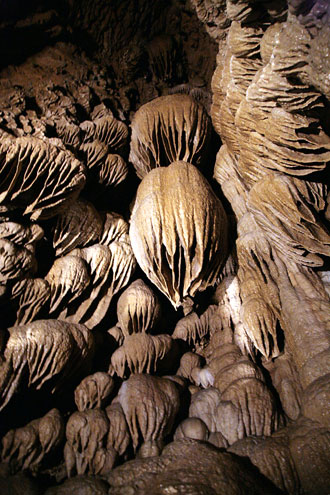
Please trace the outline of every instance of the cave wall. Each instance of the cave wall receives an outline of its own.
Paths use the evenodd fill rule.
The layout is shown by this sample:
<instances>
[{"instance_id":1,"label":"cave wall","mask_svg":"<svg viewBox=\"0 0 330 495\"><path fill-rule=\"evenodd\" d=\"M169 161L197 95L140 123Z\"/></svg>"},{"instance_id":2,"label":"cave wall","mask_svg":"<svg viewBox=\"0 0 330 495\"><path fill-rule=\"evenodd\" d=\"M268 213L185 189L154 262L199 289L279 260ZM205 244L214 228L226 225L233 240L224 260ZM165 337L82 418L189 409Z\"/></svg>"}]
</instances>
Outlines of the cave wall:
<instances>
[{"instance_id":1,"label":"cave wall","mask_svg":"<svg viewBox=\"0 0 330 495\"><path fill-rule=\"evenodd\" d=\"M0 382L2 426L1 479L4 491L16 486L30 487L32 493L64 494L74 490L98 490L102 493L229 493L327 494L330 485L328 460L329 436L329 220L330 102L329 9L327 1L157 1L120 2L63 0L26 4L1 2L0 142L1 342Z\"/></svg>"}]
</instances>

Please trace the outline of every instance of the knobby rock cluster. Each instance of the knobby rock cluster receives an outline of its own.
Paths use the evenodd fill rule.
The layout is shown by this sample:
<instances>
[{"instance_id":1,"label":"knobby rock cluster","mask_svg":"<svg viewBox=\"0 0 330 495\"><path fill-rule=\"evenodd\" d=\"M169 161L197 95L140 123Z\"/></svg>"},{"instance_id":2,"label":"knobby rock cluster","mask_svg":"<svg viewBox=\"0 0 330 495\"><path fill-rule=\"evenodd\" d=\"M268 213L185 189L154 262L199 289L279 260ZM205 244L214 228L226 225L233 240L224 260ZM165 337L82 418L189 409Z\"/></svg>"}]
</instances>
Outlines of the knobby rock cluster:
<instances>
[{"instance_id":1,"label":"knobby rock cluster","mask_svg":"<svg viewBox=\"0 0 330 495\"><path fill-rule=\"evenodd\" d=\"M326 0L218 0L98 1L37 2L18 11L0 0L0 39L8 40L8 50L3 53L0 74L0 345L0 492L37 495L100 494L163 494L220 495L259 494L320 495L329 493L330 306L329 302L330 214L329 169L330 155L330 6Z\"/></svg>"}]
</instances>

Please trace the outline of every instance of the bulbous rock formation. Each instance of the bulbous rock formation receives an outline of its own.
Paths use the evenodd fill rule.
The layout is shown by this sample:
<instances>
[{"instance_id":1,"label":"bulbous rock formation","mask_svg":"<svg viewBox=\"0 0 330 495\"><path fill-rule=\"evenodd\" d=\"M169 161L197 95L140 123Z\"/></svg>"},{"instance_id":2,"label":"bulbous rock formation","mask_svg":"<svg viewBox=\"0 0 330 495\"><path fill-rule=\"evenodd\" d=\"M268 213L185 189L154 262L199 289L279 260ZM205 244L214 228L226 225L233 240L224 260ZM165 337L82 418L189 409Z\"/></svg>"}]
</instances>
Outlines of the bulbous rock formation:
<instances>
[{"instance_id":1,"label":"bulbous rock formation","mask_svg":"<svg viewBox=\"0 0 330 495\"><path fill-rule=\"evenodd\" d=\"M102 232L102 221L100 216L92 204L79 198L78 200L71 205L70 209L65 211L57 217L57 222L54 233L53 240L53 245L57 256L63 256L77 247L80 247L97 242Z\"/></svg>"},{"instance_id":2,"label":"bulbous rock formation","mask_svg":"<svg viewBox=\"0 0 330 495\"><path fill-rule=\"evenodd\" d=\"M125 337L133 333L146 332L152 331L157 324L160 318L161 312L160 304L156 295L140 278L131 284L121 295L118 300L117 309L118 323Z\"/></svg>"},{"instance_id":3,"label":"bulbous rock formation","mask_svg":"<svg viewBox=\"0 0 330 495\"><path fill-rule=\"evenodd\" d=\"M96 408L101 408L108 399L114 387L114 381L107 373L101 372L97 372L92 375L86 377L82 381L76 388L74 394L75 402L79 411Z\"/></svg>"},{"instance_id":4,"label":"bulbous rock formation","mask_svg":"<svg viewBox=\"0 0 330 495\"><path fill-rule=\"evenodd\" d=\"M114 353L111 358L111 371L115 371L117 375L123 378L126 373L127 369L132 373L146 373L155 372L158 368L160 363L170 358L170 353L174 346L172 338L167 334L153 336L143 333L139 333L126 336L123 343Z\"/></svg>"},{"instance_id":5,"label":"bulbous rock formation","mask_svg":"<svg viewBox=\"0 0 330 495\"><path fill-rule=\"evenodd\" d=\"M132 133L130 154L129 158L136 170L138 177L142 179L151 170L156 167L166 166L176 161L185 161L193 164L198 167L202 165L210 138L211 130L209 118L203 107L197 103L188 95L175 94L155 99L141 107L136 113L132 122Z\"/></svg>"},{"instance_id":6,"label":"bulbous rock formation","mask_svg":"<svg viewBox=\"0 0 330 495\"><path fill-rule=\"evenodd\" d=\"M103 143L113 152L119 151L124 146L125 146L128 135L128 130L126 125L122 122L116 119L111 112L107 111L105 114L97 116L97 118L93 121L86 121L81 124L81 129L85 132L84 141L86 143L94 141L95 139Z\"/></svg>"},{"instance_id":7,"label":"bulbous rock formation","mask_svg":"<svg viewBox=\"0 0 330 495\"><path fill-rule=\"evenodd\" d=\"M113 448L107 448L107 437L109 426L109 421L105 412L100 409L85 410L87 411L73 413L69 419L66 428L66 435L67 441L65 445L64 452L65 461L68 477L72 477L75 474L81 475L84 474L106 474L112 467L115 460L116 454Z\"/></svg>"},{"instance_id":8,"label":"bulbous rock formation","mask_svg":"<svg viewBox=\"0 0 330 495\"><path fill-rule=\"evenodd\" d=\"M177 413L179 409L180 403L179 391L174 382L166 378L157 377L146 374L137 374L131 376L128 380L123 383L118 394L118 400L122 407L127 421L135 450L139 444L142 436L143 442L151 442L160 444L166 435L170 433Z\"/></svg>"},{"instance_id":9,"label":"bulbous rock formation","mask_svg":"<svg viewBox=\"0 0 330 495\"><path fill-rule=\"evenodd\" d=\"M22 208L25 215L29 215L32 220L49 218L59 213L72 201L76 198L85 184L85 167L69 152L60 149L39 139L30 137L13 138L9 137L1 139L0 158L2 165L0 181L0 203L11 208Z\"/></svg>"},{"instance_id":10,"label":"bulbous rock formation","mask_svg":"<svg viewBox=\"0 0 330 495\"><path fill-rule=\"evenodd\" d=\"M82 249L76 249L56 260L45 278L49 282L51 293L51 301L50 310L53 315L74 323L83 323L90 328L96 326L104 317L110 305L113 295L126 285L135 269L136 263L132 250L127 238L121 235L118 241L110 242L109 246L100 244L96 244ZM111 239L110 233L104 236Z\"/></svg>"},{"instance_id":11,"label":"bulbous rock formation","mask_svg":"<svg viewBox=\"0 0 330 495\"><path fill-rule=\"evenodd\" d=\"M40 465L46 457L60 445L64 437L64 421L60 413L57 409L52 409L42 418L32 421L25 426L14 430L9 430L2 440L1 461L9 464L10 470L13 474L19 470L34 469L38 469Z\"/></svg>"},{"instance_id":12,"label":"bulbous rock formation","mask_svg":"<svg viewBox=\"0 0 330 495\"><path fill-rule=\"evenodd\" d=\"M206 180L194 166L185 162L174 162L168 167L161 167L150 172L140 184L131 218L130 233L131 244L137 261L150 280L167 296L176 308L183 304L185 299L194 296L198 290L203 290L216 281L227 252L227 222L226 215L220 202L213 192Z\"/></svg>"},{"instance_id":13,"label":"bulbous rock formation","mask_svg":"<svg viewBox=\"0 0 330 495\"><path fill-rule=\"evenodd\" d=\"M250 494L329 495L329 454L329 247L330 194L327 173L330 157L330 55L330 6L327 0L183 0L99 1L28 2L0 0L0 239L0 313L4 320L0 334L1 457L0 492L32 494L154 494L227 495ZM209 178L216 152L214 193L204 176ZM144 273L170 301L143 283ZM133 273L136 266L134 252L143 272ZM218 200L224 197L227 219ZM62 412L67 424L65 442Z\"/></svg>"},{"instance_id":14,"label":"bulbous rock formation","mask_svg":"<svg viewBox=\"0 0 330 495\"><path fill-rule=\"evenodd\" d=\"M0 387L1 399L0 410L3 409L19 388L27 373L29 387L39 389L50 381L53 392L59 391L65 383L68 387L71 381L89 371L94 352L94 339L90 331L84 325L72 324L66 322L54 320L39 320L26 325L22 325L8 329L8 331L3 330L5 342L2 351L2 358L0 380Z\"/></svg>"},{"instance_id":15,"label":"bulbous rock formation","mask_svg":"<svg viewBox=\"0 0 330 495\"><path fill-rule=\"evenodd\" d=\"M111 405L106 408L105 411L110 422L109 427L107 440L107 444L108 448L111 447L116 451L119 456L123 456L131 443L131 438L130 433L124 412L119 402L118 403L115 398Z\"/></svg>"}]
</instances>

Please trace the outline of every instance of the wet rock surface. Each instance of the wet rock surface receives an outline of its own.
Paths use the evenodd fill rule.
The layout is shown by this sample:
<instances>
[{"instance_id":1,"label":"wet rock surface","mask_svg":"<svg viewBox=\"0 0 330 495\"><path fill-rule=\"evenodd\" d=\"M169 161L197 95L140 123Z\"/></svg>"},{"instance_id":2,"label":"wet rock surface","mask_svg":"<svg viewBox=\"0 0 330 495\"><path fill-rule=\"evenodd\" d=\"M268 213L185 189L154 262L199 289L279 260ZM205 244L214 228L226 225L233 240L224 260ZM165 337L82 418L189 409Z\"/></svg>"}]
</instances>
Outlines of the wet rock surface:
<instances>
[{"instance_id":1,"label":"wet rock surface","mask_svg":"<svg viewBox=\"0 0 330 495\"><path fill-rule=\"evenodd\" d=\"M327 1L177 0L63 1L0 2L0 363L0 493L55 494L254 494L327 495L330 487L329 472L329 190L330 134L329 47L330 13Z\"/></svg>"}]
</instances>

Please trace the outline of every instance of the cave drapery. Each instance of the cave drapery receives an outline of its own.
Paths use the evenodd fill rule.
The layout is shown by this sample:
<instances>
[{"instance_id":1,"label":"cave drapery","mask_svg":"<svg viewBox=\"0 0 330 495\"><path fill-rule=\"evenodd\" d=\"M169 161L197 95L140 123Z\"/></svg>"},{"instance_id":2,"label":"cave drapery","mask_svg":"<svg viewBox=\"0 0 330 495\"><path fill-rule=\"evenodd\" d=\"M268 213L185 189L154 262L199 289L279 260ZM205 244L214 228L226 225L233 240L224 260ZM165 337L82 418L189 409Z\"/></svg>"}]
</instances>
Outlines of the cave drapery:
<instances>
[{"instance_id":1,"label":"cave drapery","mask_svg":"<svg viewBox=\"0 0 330 495\"><path fill-rule=\"evenodd\" d=\"M81 494L252 494L327 495L330 489L329 350L330 338L330 205L329 178L330 145L330 3L326 0L116 0L0 1L0 398L1 435L0 492L55 495Z\"/></svg>"}]
</instances>

